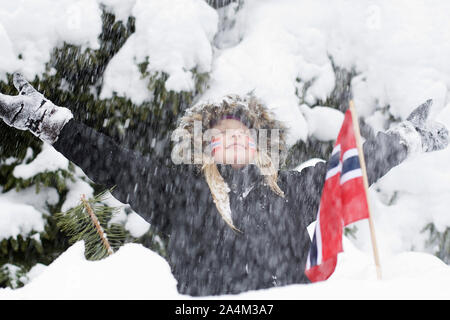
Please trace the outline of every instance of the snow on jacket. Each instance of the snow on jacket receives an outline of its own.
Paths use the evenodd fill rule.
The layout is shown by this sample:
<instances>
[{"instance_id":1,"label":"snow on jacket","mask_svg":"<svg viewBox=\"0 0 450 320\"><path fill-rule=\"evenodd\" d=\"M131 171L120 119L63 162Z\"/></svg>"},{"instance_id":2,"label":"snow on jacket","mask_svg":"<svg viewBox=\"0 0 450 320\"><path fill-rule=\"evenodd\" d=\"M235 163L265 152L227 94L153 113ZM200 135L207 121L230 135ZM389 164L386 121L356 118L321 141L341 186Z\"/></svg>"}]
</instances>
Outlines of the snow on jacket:
<instances>
[{"instance_id":1,"label":"snow on jacket","mask_svg":"<svg viewBox=\"0 0 450 320\"><path fill-rule=\"evenodd\" d=\"M326 163L320 163L300 171L279 171L278 184L285 194L284 198L278 196L268 187L254 165L249 165L242 169L234 170L228 165L218 165L219 170L230 188L230 205L234 224L242 233L233 231L220 216L213 201L208 185L196 166L185 164L174 165L169 158L163 161L142 156L119 146L110 138L75 120L70 120L63 128L54 147L65 156L79 166L95 182L109 188L114 186L113 195L122 202L129 203L132 208L162 233L168 235L168 261L177 280L179 293L197 296L226 294L298 283L308 283L304 270L310 242L306 227L315 220L326 172ZM379 134L366 141L363 145L370 185L407 157L407 150L395 135Z\"/></svg>"}]
</instances>

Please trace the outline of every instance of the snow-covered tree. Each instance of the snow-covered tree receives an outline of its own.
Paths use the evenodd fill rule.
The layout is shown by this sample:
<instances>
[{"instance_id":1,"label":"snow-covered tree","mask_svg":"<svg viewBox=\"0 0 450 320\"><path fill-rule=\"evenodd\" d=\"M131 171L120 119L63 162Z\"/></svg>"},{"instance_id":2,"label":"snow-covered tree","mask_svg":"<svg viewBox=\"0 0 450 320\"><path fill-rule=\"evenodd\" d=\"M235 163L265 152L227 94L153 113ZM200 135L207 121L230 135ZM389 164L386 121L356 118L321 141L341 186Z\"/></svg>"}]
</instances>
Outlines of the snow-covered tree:
<instances>
[{"instance_id":1,"label":"snow-covered tree","mask_svg":"<svg viewBox=\"0 0 450 320\"><path fill-rule=\"evenodd\" d=\"M135 18L129 17L126 22L116 21L115 16L107 11L102 12L102 31L98 37L100 45L98 49L85 48L67 42L54 48L41 76L36 76L31 83L56 103L70 108L77 118L113 138L121 144L144 154L158 152L162 160L170 157L170 132L174 128L178 114L192 103L193 99L200 91L207 77L207 73L199 73L192 69L195 86L194 90L177 92L164 88L169 75L162 71L147 70L149 56L135 64L140 74L147 84L144 89L152 96L151 100L137 104L126 98L115 95L108 98L99 98L104 73L108 64L135 31ZM0 249L0 286L19 286L26 282L26 273L36 264L48 265L69 247L68 235L59 229L56 214L78 206L82 193L89 197L105 191L103 187L92 183L82 172L48 145L44 144L30 133L14 130L1 122L0 129L2 137L0 161L1 206ZM138 241L164 255L164 242L148 226L143 220L133 223L144 226L135 228L131 219L127 219L127 213L137 215L126 207L116 219L123 226L127 241ZM0 82L1 93L17 95L12 84L12 75L7 73L6 80ZM20 274L21 281L16 280L16 274Z\"/></svg>"}]
</instances>

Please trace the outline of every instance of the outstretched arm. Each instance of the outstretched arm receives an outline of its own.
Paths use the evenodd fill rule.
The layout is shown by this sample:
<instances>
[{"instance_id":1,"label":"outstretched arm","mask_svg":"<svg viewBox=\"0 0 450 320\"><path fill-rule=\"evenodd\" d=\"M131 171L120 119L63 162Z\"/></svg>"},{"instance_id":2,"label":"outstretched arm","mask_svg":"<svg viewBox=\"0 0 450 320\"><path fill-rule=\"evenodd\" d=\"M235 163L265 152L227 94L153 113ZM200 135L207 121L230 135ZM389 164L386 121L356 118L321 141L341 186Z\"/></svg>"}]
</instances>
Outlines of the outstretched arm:
<instances>
[{"instance_id":1,"label":"outstretched arm","mask_svg":"<svg viewBox=\"0 0 450 320\"><path fill-rule=\"evenodd\" d=\"M187 173L181 171L181 166L174 166L168 161L159 160L143 156L137 153L119 146L109 137L75 120L70 120L61 131L53 146L67 158L76 164L95 182L109 188L114 187L112 193L120 202L129 203L131 207L153 225L163 232L168 232L170 220L168 214L177 205L177 198L172 195L181 195L182 176Z\"/></svg>"},{"instance_id":2,"label":"outstretched arm","mask_svg":"<svg viewBox=\"0 0 450 320\"><path fill-rule=\"evenodd\" d=\"M363 145L363 150L365 159L369 185L375 182L384 175L391 169L401 163L407 156L407 150L405 146L400 143L400 138L383 133L378 133L377 137L366 141ZM304 168L301 172L293 171L289 172L293 180L289 187L295 189L296 196L300 202L298 206L302 208L306 226L316 220L320 202L322 190L325 180L328 162L320 162L313 166Z\"/></svg>"},{"instance_id":3,"label":"outstretched arm","mask_svg":"<svg viewBox=\"0 0 450 320\"><path fill-rule=\"evenodd\" d=\"M44 141L51 144L67 158L77 165L94 181L108 188L115 187L112 192L115 197L122 202L130 204L133 209L163 232L168 230L169 219L166 213L172 211L171 208L176 205L177 197L170 197L170 193L181 193L179 189L181 184L179 180L185 171L180 170L180 166L173 166L168 158L168 163L145 157L117 145L112 139L73 119L72 114L69 109L61 107L55 105L38 92L19 74L14 74L14 85L19 91L19 96L9 96L0 94L0 117L9 125L21 130L28 130Z\"/></svg>"},{"instance_id":4,"label":"outstretched arm","mask_svg":"<svg viewBox=\"0 0 450 320\"><path fill-rule=\"evenodd\" d=\"M19 92L18 96L9 96L0 93L0 116L4 122L10 126L20 130L28 130L41 139L51 144L56 141L59 133L64 126L73 116L69 109L57 106L45 98L42 94L37 91L25 80L21 74L15 73L13 79L14 85Z\"/></svg>"},{"instance_id":5,"label":"outstretched arm","mask_svg":"<svg viewBox=\"0 0 450 320\"><path fill-rule=\"evenodd\" d=\"M401 143L399 137L381 132L379 132L374 138L366 140L363 145L363 151L366 164L367 175L369 186L374 183L394 167L398 165L406 159L408 154L407 146Z\"/></svg>"},{"instance_id":6,"label":"outstretched arm","mask_svg":"<svg viewBox=\"0 0 450 320\"><path fill-rule=\"evenodd\" d=\"M448 143L448 131L442 124L427 120L432 101L430 100L415 109L407 119L407 120L385 133L379 132L376 137L371 138L365 141L363 145L363 149L366 166L369 185L374 183L388 172L389 170L403 162L409 155L420 152L429 152L443 149L447 147ZM315 220L317 214L324 182L327 170L327 163L320 162L314 166L305 168L300 172L290 171L293 180L289 187L295 189L295 193L301 198L303 211L308 224Z\"/></svg>"}]
</instances>

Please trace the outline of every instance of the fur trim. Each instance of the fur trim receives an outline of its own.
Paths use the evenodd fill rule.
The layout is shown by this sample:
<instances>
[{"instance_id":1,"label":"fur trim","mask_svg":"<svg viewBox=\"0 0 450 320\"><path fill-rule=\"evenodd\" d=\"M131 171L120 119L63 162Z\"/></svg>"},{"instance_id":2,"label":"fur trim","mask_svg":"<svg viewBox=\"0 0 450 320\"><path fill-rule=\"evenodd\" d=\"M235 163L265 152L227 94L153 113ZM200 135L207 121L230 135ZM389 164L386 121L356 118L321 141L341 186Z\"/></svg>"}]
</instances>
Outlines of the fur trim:
<instances>
[{"instance_id":1,"label":"fur trim","mask_svg":"<svg viewBox=\"0 0 450 320\"><path fill-rule=\"evenodd\" d=\"M227 116L234 116L238 118L251 129L279 129L278 141L279 145L279 158L278 162L281 166L285 160L285 155L287 151L286 146L285 138L287 130L286 126L275 118L274 114L259 100L253 95L247 95L242 97L234 94L229 94L217 101L211 101L201 102L186 110L185 115L181 118L178 126L176 130L187 130L191 136L193 145L202 145L202 150L207 150L208 141L200 141L203 135L194 135L194 122L199 121L202 125L201 127L202 133L209 129L220 119ZM202 163L203 155L194 150L192 157L192 162L198 164ZM277 141L272 141L272 135L268 131L267 138L267 151L270 156L270 146Z\"/></svg>"}]
</instances>

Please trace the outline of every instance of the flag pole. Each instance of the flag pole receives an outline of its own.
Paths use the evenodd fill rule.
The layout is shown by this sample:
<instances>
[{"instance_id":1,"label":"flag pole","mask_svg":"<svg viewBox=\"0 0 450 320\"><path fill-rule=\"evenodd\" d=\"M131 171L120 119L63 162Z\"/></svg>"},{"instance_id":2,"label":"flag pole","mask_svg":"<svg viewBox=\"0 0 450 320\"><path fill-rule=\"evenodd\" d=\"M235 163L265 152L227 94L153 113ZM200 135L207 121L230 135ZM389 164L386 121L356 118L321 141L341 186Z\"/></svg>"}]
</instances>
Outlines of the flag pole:
<instances>
[{"instance_id":1,"label":"flag pole","mask_svg":"<svg viewBox=\"0 0 450 320\"><path fill-rule=\"evenodd\" d=\"M354 105L353 100L350 100L349 105L352 117L355 134L356 141L361 168L362 172L363 180L368 208L369 212L369 216L368 218L372 244L374 258L376 267L377 277L378 280L381 280L381 268L377 245L376 241L374 224L372 218L368 194L369 187L364 156L362 145L358 119Z\"/></svg>"}]
</instances>

